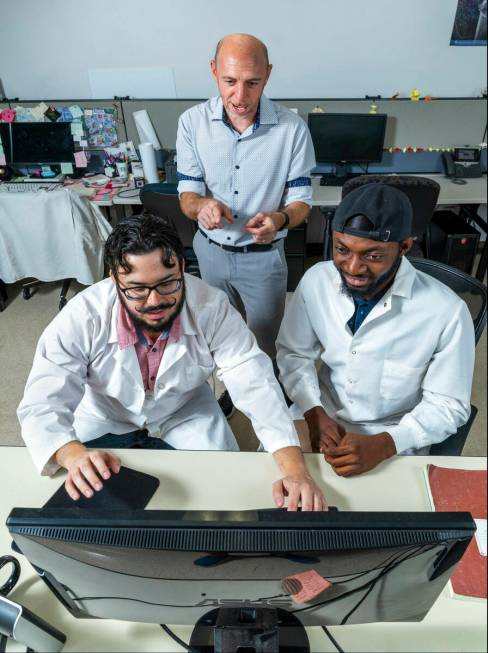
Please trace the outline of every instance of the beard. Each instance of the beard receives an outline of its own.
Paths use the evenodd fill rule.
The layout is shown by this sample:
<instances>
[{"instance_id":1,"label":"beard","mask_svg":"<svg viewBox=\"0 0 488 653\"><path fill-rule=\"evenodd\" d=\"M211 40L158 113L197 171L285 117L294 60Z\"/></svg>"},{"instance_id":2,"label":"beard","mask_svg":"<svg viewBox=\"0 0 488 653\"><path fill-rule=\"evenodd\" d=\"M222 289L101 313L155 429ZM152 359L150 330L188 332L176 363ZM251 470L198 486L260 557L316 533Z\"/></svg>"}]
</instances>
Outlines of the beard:
<instances>
[{"instance_id":1,"label":"beard","mask_svg":"<svg viewBox=\"0 0 488 653\"><path fill-rule=\"evenodd\" d=\"M169 330L177 317L181 312L185 299L185 287L183 283L179 298L171 302L162 302L156 306L154 306L149 309L132 309L122 292L117 287L117 292L119 297L119 301L122 303L135 327L155 333L160 333L165 329ZM163 310L172 309L168 316L157 321L149 322L144 318L144 315L149 315L153 312L157 312Z\"/></svg>"},{"instance_id":2,"label":"beard","mask_svg":"<svg viewBox=\"0 0 488 653\"><path fill-rule=\"evenodd\" d=\"M402 257L399 253L397 257L388 270L375 279L372 279L370 283L361 288L353 288L348 285L344 275L340 268L337 265L335 266L339 273L342 281L341 292L354 299L366 299L374 297L380 290L386 289L393 280L400 266Z\"/></svg>"}]
</instances>

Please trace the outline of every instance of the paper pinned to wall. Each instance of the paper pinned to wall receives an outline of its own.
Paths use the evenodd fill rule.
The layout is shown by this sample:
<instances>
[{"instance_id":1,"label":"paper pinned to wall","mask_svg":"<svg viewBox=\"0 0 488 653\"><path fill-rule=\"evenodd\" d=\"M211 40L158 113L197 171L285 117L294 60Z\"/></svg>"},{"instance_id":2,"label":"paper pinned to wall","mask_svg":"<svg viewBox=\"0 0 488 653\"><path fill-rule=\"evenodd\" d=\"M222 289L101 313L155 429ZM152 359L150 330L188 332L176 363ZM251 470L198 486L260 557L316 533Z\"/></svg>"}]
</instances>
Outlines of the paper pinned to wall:
<instances>
[{"instance_id":1,"label":"paper pinned to wall","mask_svg":"<svg viewBox=\"0 0 488 653\"><path fill-rule=\"evenodd\" d=\"M70 126L71 133L73 136L77 135L81 135L81 137L84 133L84 129L83 126L81 122L72 122Z\"/></svg>"},{"instance_id":2,"label":"paper pinned to wall","mask_svg":"<svg viewBox=\"0 0 488 653\"><path fill-rule=\"evenodd\" d=\"M77 168L83 168L87 167L87 162L86 153L83 151L78 151L74 153L75 164Z\"/></svg>"},{"instance_id":3,"label":"paper pinned to wall","mask_svg":"<svg viewBox=\"0 0 488 653\"><path fill-rule=\"evenodd\" d=\"M69 107L69 110L74 120L75 119L79 119L83 116L83 112L81 108L77 105L73 105Z\"/></svg>"},{"instance_id":4,"label":"paper pinned to wall","mask_svg":"<svg viewBox=\"0 0 488 653\"><path fill-rule=\"evenodd\" d=\"M155 98L176 99L176 93L173 68L151 68L135 67L133 68L102 68L92 69L88 71L90 87L93 99L110 99L116 96L126 96L145 99Z\"/></svg>"},{"instance_id":5,"label":"paper pinned to wall","mask_svg":"<svg viewBox=\"0 0 488 653\"><path fill-rule=\"evenodd\" d=\"M16 113L15 120L17 122L30 122L38 120L32 112L30 108L23 107L16 105L14 109Z\"/></svg>"},{"instance_id":6,"label":"paper pinned to wall","mask_svg":"<svg viewBox=\"0 0 488 653\"><path fill-rule=\"evenodd\" d=\"M43 102L42 102L37 105L38 106L32 107L31 106L30 111L33 116L35 121L43 121L44 119L44 114L47 109L48 109L48 105Z\"/></svg>"}]
</instances>

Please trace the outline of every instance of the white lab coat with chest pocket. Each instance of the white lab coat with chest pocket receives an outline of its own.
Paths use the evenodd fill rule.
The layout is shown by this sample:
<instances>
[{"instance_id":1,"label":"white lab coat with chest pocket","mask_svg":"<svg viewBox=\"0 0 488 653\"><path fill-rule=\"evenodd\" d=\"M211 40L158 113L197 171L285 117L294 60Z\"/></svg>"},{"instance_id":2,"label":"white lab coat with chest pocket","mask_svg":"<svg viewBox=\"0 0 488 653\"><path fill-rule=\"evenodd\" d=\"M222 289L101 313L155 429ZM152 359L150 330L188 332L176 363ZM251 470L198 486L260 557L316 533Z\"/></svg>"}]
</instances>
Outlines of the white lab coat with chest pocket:
<instances>
[{"instance_id":1,"label":"white lab coat with chest pocket","mask_svg":"<svg viewBox=\"0 0 488 653\"><path fill-rule=\"evenodd\" d=\"M88 441L108 433L122 434L145 427L151 435L162 437L175 448L199 450L213 449L237 450L238 446L206 381L216 366L238 409L249 416L264 448L271 452L287 446L299 446L296 432L287 412L282 393L274 377L271 361L260 349L238 312L233 309L224 293L189 275L185 275L186 296L181 315L181 334L178 340L169 338L157 375L153 394L145 391L137 357L134 347L120 349L117 337L118 296L112 281L107 279L92 286L72 299L47 327L39 340L32 368L18 412L23 437L38 468L43 474L52 474L58 467L52 456L60 447L72 440Z\"/></svg>"}]
</instances>

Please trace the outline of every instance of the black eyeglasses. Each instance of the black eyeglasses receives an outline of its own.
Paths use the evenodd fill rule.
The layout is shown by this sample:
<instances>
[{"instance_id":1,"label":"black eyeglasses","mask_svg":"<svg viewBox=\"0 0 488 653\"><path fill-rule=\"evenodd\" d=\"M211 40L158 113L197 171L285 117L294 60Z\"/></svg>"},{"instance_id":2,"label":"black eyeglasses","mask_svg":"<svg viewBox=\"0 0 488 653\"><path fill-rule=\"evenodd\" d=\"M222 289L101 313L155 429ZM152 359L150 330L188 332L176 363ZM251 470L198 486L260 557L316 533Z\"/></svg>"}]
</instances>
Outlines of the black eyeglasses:
<instances>
[{"instance_id":1,"label":"black eyeglasses","mask_svg":"<svg viewBox=\"0 0 488 653\"><path fill-rule=\"evenodd\" d=\"M137 286L128 288L124 288L117 284L121 291L127 299L137 301L146 300L154 289L157 293L162 296L174 294L180 290L183 284L183 278L177 278L151 286Z\"/></svg>"}]
</instances>

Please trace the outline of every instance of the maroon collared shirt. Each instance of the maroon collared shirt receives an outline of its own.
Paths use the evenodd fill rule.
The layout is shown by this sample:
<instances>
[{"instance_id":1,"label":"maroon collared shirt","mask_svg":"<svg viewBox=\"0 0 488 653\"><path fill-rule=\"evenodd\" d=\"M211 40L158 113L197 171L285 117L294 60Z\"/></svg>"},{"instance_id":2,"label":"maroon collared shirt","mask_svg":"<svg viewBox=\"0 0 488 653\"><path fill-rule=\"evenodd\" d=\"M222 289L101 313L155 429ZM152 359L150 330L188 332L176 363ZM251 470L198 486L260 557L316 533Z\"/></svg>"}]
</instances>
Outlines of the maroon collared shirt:
<instances>
[{"instance_id":1,"label":"maroon collared shirt","mask_svg":"<svg viewBox=\"0 0 488 653\"><path fill-rule=\"evenodd\" d=\"M148 342L143 333L137 330L124 306L119 304L117 323L117 335L119 348L123 349L134 346L138 360L145 391L153 391L157 374L167 343L170 338L176 341L179 340L181 333L181 325L179 315L174 321L169 331L165 329L154 343Z\"/></svg>"}]
</instances>

